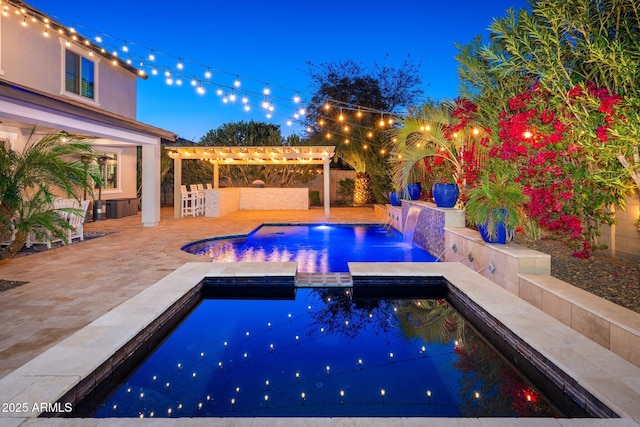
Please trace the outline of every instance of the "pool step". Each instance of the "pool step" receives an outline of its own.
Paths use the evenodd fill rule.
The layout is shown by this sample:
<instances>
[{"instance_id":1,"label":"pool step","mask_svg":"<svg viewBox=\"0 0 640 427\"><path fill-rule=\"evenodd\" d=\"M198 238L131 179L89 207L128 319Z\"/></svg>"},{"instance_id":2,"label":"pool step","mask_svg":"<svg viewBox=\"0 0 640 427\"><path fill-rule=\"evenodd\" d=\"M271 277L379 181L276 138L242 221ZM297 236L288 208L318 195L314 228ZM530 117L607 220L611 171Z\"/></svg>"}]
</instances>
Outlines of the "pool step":
<instances>
[{"instance_id":1,"label":"pool step","mask_svg":"<svg viewBox=\"0 0 640 427\"><path fill-rule=\"evenodd\" d=\"M352 287L352 279L350 273L325 273L327 272L319 273L299 273L296 274L295 285L297 287Z\"/></svg>"}]
</instances>

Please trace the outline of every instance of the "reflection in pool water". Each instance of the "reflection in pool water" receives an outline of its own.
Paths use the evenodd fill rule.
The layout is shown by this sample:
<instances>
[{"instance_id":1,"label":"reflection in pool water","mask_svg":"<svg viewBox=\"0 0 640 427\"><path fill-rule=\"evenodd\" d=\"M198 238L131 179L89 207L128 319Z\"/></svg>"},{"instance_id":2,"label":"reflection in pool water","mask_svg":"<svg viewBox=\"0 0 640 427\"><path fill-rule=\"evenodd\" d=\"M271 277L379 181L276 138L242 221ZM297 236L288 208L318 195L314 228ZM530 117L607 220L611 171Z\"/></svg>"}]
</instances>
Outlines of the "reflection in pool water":
<instances>
[{"instance_id":1,"label":"reflection in pool water","mask_svg":"<svg viewBox=\"0 0 640 427\"><path fill-rule=\"evenodd\" d=\"M94 417L165 417L370 416L478 417L493 416L562 416L547 404L538 391L525 381L489 347L444 299L354 299L350 289L298 289L295 300L205 299L140 367L96 411Z\"/></svg>"},{"instance_id":2,"label":"reflection in pool water","mask_svg":"<svg viewBox=\"0 0 640 427\"><path fill-rule=\"evenodd\" d=\"M402 234L392 228L361 225L354 226L342 225L312 225L286 226L262 226L245 239L213 239L192 243L181 248L187 252L210 256L215 261L262 261L281 262L294 261L298 263L298 272L348 272L347 262L371 262L382 261L386 262L413 261L431 262L436 260L433 256L420 247L402 242Z\"/></svg>"}]
</instances>

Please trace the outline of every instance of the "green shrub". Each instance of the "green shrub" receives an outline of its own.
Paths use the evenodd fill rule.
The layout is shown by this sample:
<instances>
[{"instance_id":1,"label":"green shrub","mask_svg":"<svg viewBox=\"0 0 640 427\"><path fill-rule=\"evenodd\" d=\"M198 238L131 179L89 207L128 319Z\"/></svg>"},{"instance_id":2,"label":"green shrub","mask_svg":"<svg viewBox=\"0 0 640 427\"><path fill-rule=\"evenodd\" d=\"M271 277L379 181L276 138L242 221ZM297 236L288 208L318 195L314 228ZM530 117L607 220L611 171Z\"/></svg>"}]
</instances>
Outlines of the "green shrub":
<instances>
[{"instance_id":1,"label":"green shrub","mask_svg":"<svg viewBox=\"0 0 640 427\"><path fill-rule=\"evenodd\" d=\"M321 206L320 194L319 190L309 190L309 194L310 204L312 206Z\"/></svg>"}]
</instances>

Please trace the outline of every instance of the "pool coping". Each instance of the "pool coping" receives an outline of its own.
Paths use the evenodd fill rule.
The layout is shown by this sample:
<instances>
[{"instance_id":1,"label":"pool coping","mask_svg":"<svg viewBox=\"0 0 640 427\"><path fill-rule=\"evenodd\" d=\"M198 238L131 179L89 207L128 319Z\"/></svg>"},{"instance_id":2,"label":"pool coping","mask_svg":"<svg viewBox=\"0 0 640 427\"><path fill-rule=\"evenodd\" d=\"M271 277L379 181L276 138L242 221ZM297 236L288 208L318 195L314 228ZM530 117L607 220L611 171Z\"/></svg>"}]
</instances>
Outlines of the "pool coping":
<instances>
[{"instance_id":1,"label":"pool coping","mask_svg":"<svg viewBox=\"0 0 640 427\"><path fill-rule=\"evenodd\" d=\"M487 426L491 425L582 426L638 426L640 417L640 368L615 355L470 269L457 263L348 263L354 281L366 276L409 277L442 277L478 304L492 316L569 374L590 393L619 415L621 419L581 419L579 424L571 419L452 419L437 425ZM38 404L53 404L112 357L114 353L136 337L150 324L196 288L205 277L296 277L297 263L251 263L243 262L221 263L206 263L196 262L186 264L0 380L0 393L4 402L28 404L25 413L0 412L3 425L19 425L26 421L35 426L66 425L69 419L49 418L37 418L42 411ZM268 418L247 419L221 418L181 419L181 423L192 425L234 426L257 425L283 425L292 419ZM327 426L341 425L364 426L377 425L374 418L296 418L295 424ZM79 425L121 426L124 419L72 419ZM425 422L424 418L383 418L385 426L403 426L418 425ZM174 425L175 419L141 420L156 425ZM126 424L134 423L134 419L126 419Z\"/></svg>"}]
</instances>

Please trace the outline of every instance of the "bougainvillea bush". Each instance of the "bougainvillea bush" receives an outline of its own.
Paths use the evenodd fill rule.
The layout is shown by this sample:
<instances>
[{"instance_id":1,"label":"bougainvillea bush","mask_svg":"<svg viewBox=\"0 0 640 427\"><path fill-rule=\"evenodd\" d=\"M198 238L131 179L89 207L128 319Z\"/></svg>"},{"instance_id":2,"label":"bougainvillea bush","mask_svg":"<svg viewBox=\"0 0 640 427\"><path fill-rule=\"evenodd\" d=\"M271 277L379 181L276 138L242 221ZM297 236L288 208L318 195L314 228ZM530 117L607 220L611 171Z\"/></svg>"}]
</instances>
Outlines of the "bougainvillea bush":
<instances>
[{"instance_id":1,"label":"bougainvillea bush","mask_svg":"<svg viewBox=\"0 0 640 427\"><path fill-rule=\"evenodd\" d=\"M571 88L566 96L555 96L534 82L524 87L521 92L509 100L508 107L500 115L498 143L490 148L490 157L511 169L515 180L521 184L530 201L525 206L528 216L542 227L564 237L575 250L574 257L588 258L596 240L599 226L615 222L609 207L623 207L625 198L632 188L626 171L617 158L622 146L617 144L612 129L625 121L621 109L623 98L593 84L577 85Z\"/></svg>"}]
</instances>

